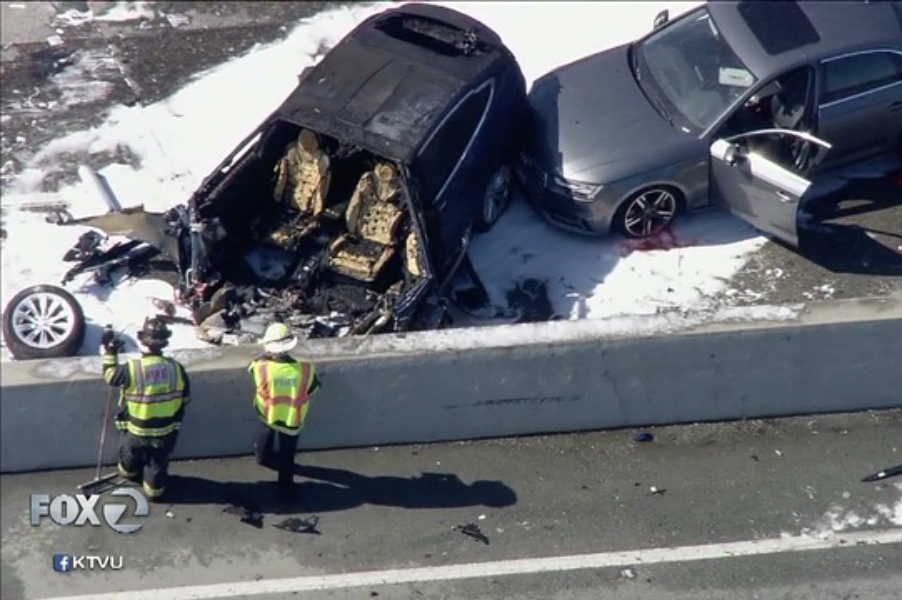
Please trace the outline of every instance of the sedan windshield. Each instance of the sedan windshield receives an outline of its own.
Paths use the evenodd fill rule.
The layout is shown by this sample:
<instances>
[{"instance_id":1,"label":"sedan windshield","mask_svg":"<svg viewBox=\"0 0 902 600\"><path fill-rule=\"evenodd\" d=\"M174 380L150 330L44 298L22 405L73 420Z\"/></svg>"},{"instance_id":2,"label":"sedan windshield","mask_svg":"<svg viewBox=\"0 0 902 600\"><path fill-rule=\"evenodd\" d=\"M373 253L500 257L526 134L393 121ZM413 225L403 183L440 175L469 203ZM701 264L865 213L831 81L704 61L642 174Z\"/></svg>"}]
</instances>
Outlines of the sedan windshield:
<instances>
[{"instance_id":1,"label":"sedan windshield","mask_svg":"<svg viewBox=\"0 0 902 600\"><path fill-rule=\"evenodd\" d=\"M757 81L738 57L718 30L706 9L701 9L673 23L640 43L633 51L634 75L645 93L663 116L672 122L679 121L682 126L697 130L705 130L711 125Z\"/></svg>"}]
</instances>

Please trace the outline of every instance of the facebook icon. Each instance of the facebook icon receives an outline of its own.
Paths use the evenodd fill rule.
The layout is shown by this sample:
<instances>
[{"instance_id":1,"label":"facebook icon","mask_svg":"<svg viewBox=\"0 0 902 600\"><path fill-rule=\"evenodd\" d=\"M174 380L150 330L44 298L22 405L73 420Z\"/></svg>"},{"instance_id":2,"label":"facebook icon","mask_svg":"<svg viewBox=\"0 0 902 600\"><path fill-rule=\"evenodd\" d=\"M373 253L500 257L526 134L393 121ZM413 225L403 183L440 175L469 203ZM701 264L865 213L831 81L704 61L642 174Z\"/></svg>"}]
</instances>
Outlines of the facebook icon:
<instances>
[{"instance_id":1,"label":"facebook icon","mask_svg":"<svg viewBox=\"0 0 902 600\"><path fill-rule=\"evenodd\" d=\"M63 573L71 571L73 567L71 556L66 554L58 553L53 555L53 565L54 571Z\"/></svg>"}]
</instances>

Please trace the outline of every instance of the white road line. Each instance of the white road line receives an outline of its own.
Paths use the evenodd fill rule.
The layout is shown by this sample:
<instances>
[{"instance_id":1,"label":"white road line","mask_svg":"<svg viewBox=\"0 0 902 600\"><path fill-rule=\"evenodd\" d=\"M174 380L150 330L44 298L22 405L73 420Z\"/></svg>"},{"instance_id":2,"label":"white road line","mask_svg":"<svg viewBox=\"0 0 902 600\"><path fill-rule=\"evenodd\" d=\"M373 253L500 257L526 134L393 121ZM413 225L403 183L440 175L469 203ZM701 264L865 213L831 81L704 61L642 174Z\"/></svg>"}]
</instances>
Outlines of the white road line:
<instances>
[{"instance_id":1,"label":"white road line","mask_svg":"<svg viewBox=\"0 0 902 600\"><path fill-rule=\"evenodd\" d=\"M859 546L902 543L902 527L887 530L840 534L823 539L810 537L790 537L716 544L648 549L555 557L518 559L489 562L315 576L307 576L281 579L130 591L53 598L53 600L189 600L229 598L311 591L320 591L412 583L422 583L616 567L720 559L844 548Z\"/></svg>"}]
</instances>

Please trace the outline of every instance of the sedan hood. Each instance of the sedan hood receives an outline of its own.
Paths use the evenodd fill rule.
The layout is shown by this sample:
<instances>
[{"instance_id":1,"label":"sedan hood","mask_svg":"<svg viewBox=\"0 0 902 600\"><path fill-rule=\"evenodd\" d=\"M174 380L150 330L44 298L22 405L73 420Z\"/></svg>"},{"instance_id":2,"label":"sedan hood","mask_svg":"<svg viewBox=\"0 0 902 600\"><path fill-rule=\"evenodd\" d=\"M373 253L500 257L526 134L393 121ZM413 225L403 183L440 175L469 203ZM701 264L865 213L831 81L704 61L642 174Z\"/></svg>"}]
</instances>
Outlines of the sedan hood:
<instances>
[{"instance_id":1,"label":"sedan hood","mask_svg":"<svg viewBox=\"0 0 902 600\"><path fill-rule=\"evenodd\" d=\"M679 150L698 141L673 127L652 106L634 79L629 66L628 45L623 45L572 63L549 73L536 81L529 95L536 122L531 154L546 170L560 174L567 179L597 183L607 183L657 167L682 154Z\"/></svg>"}]
</instances>

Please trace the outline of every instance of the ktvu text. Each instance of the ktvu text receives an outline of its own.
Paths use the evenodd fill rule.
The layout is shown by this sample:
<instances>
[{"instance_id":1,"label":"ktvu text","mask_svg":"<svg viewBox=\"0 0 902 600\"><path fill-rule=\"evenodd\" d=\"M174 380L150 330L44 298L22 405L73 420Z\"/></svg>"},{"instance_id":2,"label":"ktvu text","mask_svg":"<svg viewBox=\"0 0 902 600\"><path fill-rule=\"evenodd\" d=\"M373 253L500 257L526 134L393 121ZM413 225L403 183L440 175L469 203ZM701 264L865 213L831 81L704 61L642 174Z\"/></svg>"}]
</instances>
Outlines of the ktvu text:
<instances>
[{"instance_id":1,"label":"ktvu text","mask_svg":"<svg viewBox=\"0 0 902 600\"><path fill-rule=\"evenodd\" d=\"M124 561L122 556L115 556L109 555L105 556L95 555L73 555L62 553L55 553L53 556L53 568L55 572L65 573L82 570L122 570Z\"/></svg>"},{"instance_id":2,"label":"ktvu text","mask_svg":"<svg viewBox=\"0 0 902 600\"><path fill-rule=\"evenodd\" d=\"M127 496L134 500L134 508L127 502L108 502L101 506L99 502L101 496L78 494L73 495L62 494L51 497L47 494L30 494L30 521L32 526L39 526L45 516L58 525L81 527L88 525L98 527L104 524L117 533L133 533L139 530L144 524L122 522L124 515L131 510L132 517L147 517L149 513L149 506L146 498L138 491L132 488L119 488L109 493L113 497Z\"/></svg>"}]
</instances>

